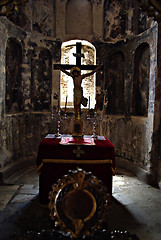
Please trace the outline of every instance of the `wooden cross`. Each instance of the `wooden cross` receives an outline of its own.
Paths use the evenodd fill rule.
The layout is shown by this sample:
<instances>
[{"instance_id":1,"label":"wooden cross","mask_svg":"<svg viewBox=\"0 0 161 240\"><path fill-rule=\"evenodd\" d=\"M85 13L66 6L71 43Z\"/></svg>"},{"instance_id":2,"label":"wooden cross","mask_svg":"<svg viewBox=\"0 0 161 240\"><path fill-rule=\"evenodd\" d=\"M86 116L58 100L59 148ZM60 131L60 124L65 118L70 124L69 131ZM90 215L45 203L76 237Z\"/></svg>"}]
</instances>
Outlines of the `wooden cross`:
<instances>
[{"instance_id":1,"label":"wooden cross","mask_svg":"<svg viewBox=\"0 0 161 240\"><path fill-rule=\"evenodd\" d=\"M76 65L70 64L54 64L54 69L58 69L58 67L60 67L65 70L69 70L74 67L76 66L80 68L82 70L93 70L97 68L97 65L82 65L81 62L81 58L84 57L84 54L81 53L81 49L82 45L81 42L77 42L76 45L76 53L72 54L76 57ZM99 70L103 70L103 66L102 68Z\"/></svg>"}]
</instances>

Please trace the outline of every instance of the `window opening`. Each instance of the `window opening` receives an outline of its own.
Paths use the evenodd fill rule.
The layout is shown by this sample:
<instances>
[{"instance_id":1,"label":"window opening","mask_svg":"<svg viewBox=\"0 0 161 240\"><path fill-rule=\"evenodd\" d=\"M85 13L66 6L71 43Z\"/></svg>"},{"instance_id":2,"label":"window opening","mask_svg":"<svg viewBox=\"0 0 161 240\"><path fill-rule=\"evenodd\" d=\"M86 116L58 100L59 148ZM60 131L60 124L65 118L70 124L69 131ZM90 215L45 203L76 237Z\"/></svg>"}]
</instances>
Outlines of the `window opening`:
<instances>
[{"instance_id":1,"label":"window opening","mask_svg":"<svg viewBox=\"0 0 161 240\"><path fill-rule=\"evenodd\" d=\"M81 58L81 64L84 65L94 65L96 61L96 51L94 46L90 43L86 41L82 40L72 40L62 44L61 55L61 64L76 64L76 57L72 54L76 53L76 42L81 42L82 46L81 52L84 54L84 58ZM60 87L60 105L62 108L66 105L65 104L67 98L67 108L74 108L73 99L73 86L74 88L73 80L71 77L66 75L65 73L61 72ZM87 98L88 102L87 107L83 107L85 106L81 105L81 108L92 108L96 107L95 106L95 74L83 79L82 83L83 91L83 96ZM82 69L81 74L87 73L92 71L83 70Z\"/></svg>"}]
</instances>

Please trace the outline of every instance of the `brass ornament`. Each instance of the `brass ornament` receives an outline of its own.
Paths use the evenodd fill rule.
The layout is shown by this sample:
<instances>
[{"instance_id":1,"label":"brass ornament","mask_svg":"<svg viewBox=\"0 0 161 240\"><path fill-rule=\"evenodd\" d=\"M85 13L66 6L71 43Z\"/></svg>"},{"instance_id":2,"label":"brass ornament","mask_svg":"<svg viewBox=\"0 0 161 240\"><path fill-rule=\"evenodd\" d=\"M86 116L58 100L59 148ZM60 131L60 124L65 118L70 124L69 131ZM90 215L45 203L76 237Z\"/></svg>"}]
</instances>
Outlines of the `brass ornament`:
<instances>
[{"instance_id":1,"label":"brass ornament","mask_svg":"<svg viewBox=\"0 0 161 240\"><path fill-rule=\"evenodd\" d=\"M69 232L74 238L78 238L80 236L88 235L92 234L95 230L100 229L103 223L107 221L107 214L109 209L108 202L109 204L108 197L107 188L103 184L103 183L90 173L86 172L80 169L73 171L69 171L69 173L57 181L57 184L52 184L52 190L49 194L49 200L50 198L49 206L51 219L55 222L55 225L59 226L61 230L65 232Z\"/></svg>"}]
</instances>

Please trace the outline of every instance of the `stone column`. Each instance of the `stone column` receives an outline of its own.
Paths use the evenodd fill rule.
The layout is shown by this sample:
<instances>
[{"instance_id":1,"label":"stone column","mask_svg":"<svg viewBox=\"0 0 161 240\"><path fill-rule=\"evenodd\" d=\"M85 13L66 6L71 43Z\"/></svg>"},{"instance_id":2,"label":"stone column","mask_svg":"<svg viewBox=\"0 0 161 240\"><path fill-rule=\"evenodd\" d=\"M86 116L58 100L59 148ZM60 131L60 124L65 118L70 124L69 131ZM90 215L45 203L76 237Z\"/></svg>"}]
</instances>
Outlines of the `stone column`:
<instances>
[{"instance_id":1,"label":"stone column","mask_svg":"<svg viewBox=\"0 0 161 240\"><path fill-rule=\"evenodd\" d=\"M158 186L159 176L159 167L161 159L161 22L159 22L158 25L158 35L157 54L157 68L155 72L156 73L155 90L155 98L154 115L153 132L151 156L150 163L151 163L150 170L150 184L155 185L153 186Z\"/></svg>"}]
</instances>

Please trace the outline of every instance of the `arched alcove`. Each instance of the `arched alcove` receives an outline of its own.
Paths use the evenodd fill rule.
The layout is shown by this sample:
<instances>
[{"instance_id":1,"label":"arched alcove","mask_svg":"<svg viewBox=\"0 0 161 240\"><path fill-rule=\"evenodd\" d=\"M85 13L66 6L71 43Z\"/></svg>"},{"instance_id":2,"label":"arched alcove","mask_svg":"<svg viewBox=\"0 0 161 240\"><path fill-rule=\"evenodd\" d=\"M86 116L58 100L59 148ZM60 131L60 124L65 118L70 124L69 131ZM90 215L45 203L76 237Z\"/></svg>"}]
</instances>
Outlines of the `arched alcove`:
<instances>
[{"instance_id":1,"label":"arched alcove","mask_svg":"<svg viewBox=\"0 0 161 240\"><path fill-rule=\"evenodd\" d=\"M52 79L52 75L51 71L52 67L52 59L50 51L47 49L39 47L35 49L35 55L33 59L32 57L32 61L31 66L32 66L31 73L31 97L33 108L35 111L39 111L44 110L48 111L50 110L51 102L51 95Z\"/></svg>"},{"instance_id":2,"label":"arched alcove","mask_svg":"<svg viewBox=\"0 0 161 240\"><path fill-rule=\"evenodd\" d=\"M72 41L65 42L62 44L61 53L61 63L64 64L76 64L76 57L72 54L76 53L76 44L77 42L81 42L81 51L84 55L84 58L81 59L82 63L82 65L91 65L95 64L96 60L96 52L95 48L92 44L87 41L82 40L70 40ZM67 106L68 108L72 108L74 107L73 102L73 87L74 87L72 78L63 73L61 73L60 86L60 97L61 95L60 103L61 107L65 107L66 96L67 98ZM91 76L85 78L82 82L83 92L83 96L87 98L89 100L89 96L90 98L90 107L94 109L95 103L95 75L91 75ZM83 70L82 72L81 70L81 74L84 74L88 72L88 71ZM88 104L87 107L89 107L89 102L88 100Z\"/></svg>"},{"instance_id":3,"label":"arched alcove","mask_svg":"<svg viewBox=\"0 0 161 240\"><path fill-rule=\"evenodd\" d=\"M134 64L134 69L133 88L133 99L132 114L138 116L147 116L148 112L149 91L149 82L150 62L150 49L148 44L147 43L143 43L136 49L135 53Z\"/></svg>"},{"instance_id":4,"label":"arched alcove","mask_svg":"<svg viewBox=\"0 0 161 240\"><path fill-rule=\"evenodd\" d=\"M22 111L22 77L21 75L22 71L21 67L22 61L22 49L21 45L16 38L9 38L7 42L6 53L6 92L5 99L6 113L16 113Z\"/></svg>"},{"instance_id":5,"label":"arched alcove","mask_svg":"<svg viewBox=\"0 0 161 240\"><path fill-rule=\"evenodd\" d=\"M67 1L66 12L66 34L73 34L77 33L82 34L88 34L92 33L93 25L93 20L92 5L91 1L87 0L69 0Z\"/></svg>"},{"instance_id":6,"label":"arched alcove","mask_svg":"<svg viewBox=\"0 0 161 240\"><path fill-rule=\"evenodd\" d=\"M124 80L125 64L125 60L124 55L123 53L119 51L114 51L116 52L113 52L109 55L107 67L107 78L106 87L108 99L107 112L109 114L123 114L124 112Z\"/></svg>"}]
</instances>

